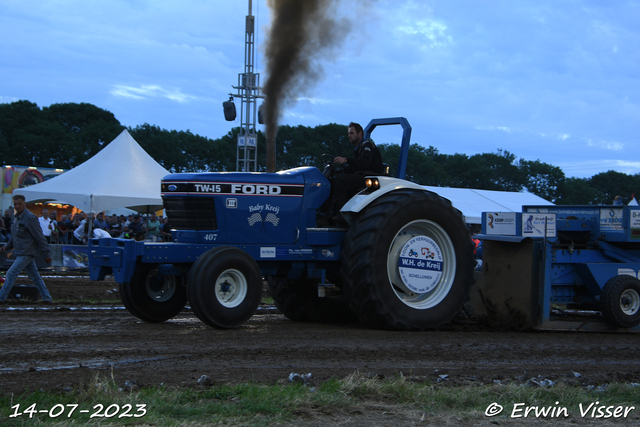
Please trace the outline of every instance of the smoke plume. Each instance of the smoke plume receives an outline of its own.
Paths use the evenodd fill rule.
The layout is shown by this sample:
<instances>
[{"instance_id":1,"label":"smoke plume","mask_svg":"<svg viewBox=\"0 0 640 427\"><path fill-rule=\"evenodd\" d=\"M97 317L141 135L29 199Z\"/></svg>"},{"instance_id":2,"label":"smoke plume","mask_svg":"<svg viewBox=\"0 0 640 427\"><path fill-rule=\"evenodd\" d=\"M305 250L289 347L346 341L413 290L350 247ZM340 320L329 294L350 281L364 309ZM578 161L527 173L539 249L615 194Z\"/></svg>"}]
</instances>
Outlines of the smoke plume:
<instances>
[{"instance_id":1,"label":"smoke plume","mask_svg":"<svg viewBox=\"0 0 640 427\"><path fill-rule=\"evenodd\" d=\"M267 38L265 53L267 64L267 81L263 88L265 99L264 115L265 119L267 143L267 172L275 172L275 139L279 120L285 107L293 105L298 97L305 95L323 76L322 62L328 59L333 59L333 51L337 48L340 41L344 40L350 28L349 19L335 17L338 0L267 0L273 16Z\"/></svg>"}]
</instances>

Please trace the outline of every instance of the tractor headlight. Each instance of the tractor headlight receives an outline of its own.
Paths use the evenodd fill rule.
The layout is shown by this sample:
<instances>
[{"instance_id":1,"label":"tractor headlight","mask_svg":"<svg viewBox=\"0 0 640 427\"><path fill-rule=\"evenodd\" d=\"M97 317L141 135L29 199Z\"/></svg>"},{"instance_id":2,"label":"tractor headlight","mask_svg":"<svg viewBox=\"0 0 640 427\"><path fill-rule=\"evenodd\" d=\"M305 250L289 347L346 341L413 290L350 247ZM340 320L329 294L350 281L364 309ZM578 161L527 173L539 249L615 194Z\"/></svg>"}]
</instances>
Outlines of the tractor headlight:
<instances>
[{"instance_id":1,"label":"tractor headlight","mask_svg":"<svg viewBox=\"0 0 640 427\"><path fill-rule=\"evenodd\" d=\"M368 191L374 191L380 188L380 186L379 182L377 178L366 178L365 181Z\"/></svg>"}]
</instances>

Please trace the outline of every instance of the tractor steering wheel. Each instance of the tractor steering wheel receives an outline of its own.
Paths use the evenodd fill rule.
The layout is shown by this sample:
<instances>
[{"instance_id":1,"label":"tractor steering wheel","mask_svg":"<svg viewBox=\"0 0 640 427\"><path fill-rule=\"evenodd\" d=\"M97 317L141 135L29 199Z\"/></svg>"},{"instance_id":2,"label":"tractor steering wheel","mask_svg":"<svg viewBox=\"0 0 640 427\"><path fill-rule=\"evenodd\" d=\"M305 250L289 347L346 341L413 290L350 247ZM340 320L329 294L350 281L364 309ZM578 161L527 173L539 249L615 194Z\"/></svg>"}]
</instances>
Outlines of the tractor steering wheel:
<instances>
[{"instance_id":1,"label":"tractor steering wheel","mask_svg":"<svg viewBox=\"0 0 640 427\"><path fill-rule=\"evenodd\" d=\"M344 166L332 163L336 156L329 154L321 154L321 160L324 165L323 175L328 178L330 178L334 175L344 173Z\"/></svg>"}]
</instances>

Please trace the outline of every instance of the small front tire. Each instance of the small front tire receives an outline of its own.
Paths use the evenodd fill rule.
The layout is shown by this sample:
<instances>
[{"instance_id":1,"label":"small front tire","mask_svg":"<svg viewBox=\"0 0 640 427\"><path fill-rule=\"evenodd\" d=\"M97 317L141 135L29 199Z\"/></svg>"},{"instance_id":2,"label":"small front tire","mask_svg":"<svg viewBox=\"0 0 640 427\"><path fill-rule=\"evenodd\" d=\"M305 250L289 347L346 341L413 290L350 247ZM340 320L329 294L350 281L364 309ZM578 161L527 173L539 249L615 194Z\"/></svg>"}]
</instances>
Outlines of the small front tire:
<instances>
[{"instance_id":1,"label":"small front tire","mask_svg":"<svg viewBox=\"0 0 640 427\"><path fill-rule=\"evenodd\" d=\"M245 252L235 247L218 247L202 254L193 265L189 274L187 287L189 299L192 308L197 317L207 325L218 328L232 328L240 325L250 318L256 311L262 296L262 276L259 268L254 259Z\"/></svg>"},{"instance_id":2,"label":"small front tire","mask_svg":"<svg viewBox=\"0 0 640 427\"><path fill-rule=\"evenodd\" d=\"M138 263L131 281L120 284L120 293L125 307L132 314L142 320L149 322L162 322L174 317L182 311L186 304L186 290L182 283L181 276L167 276L160 274L158 264L144 264Z\"/></svg>"}]
</instances>

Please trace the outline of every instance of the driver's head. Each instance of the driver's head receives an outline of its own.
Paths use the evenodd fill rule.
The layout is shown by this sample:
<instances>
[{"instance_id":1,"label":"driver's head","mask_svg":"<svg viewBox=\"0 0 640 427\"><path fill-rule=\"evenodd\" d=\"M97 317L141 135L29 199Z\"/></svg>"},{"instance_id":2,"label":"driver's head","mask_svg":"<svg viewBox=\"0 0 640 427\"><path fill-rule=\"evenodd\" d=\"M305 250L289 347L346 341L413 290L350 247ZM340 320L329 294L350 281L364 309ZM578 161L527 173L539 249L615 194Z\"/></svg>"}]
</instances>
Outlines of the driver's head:
<instances>
[{"instance_id":1,"label":"driver's head","mask_svg":"<svg viewBox=\"0 0 640 427\"><path fill-rule=\"evenodd\" d=\"M357 145L363 138L363 129L361 125L357 123L351 122L348 127L348 138L349 140L353 145Z\"/></svg>"}]
</instances>

